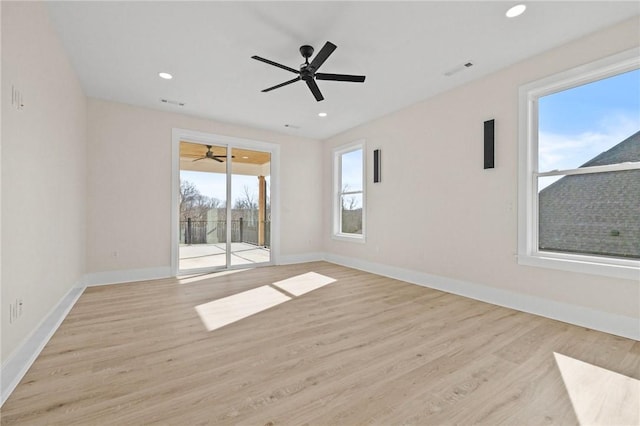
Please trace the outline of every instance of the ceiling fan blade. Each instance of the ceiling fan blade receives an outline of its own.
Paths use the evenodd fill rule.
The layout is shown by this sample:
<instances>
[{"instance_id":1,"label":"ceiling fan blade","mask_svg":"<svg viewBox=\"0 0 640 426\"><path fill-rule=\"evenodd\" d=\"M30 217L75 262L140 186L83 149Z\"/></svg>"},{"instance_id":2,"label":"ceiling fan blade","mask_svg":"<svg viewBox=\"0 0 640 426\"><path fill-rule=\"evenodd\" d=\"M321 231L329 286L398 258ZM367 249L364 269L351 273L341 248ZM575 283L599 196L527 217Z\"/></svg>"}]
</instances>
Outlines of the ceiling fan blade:
<instances>
[{"instance_id":1,"label":"ceiling fan blade","mask_svg":"<svg viewBox=\"0 0 640 426\"><path fill-rule=\"evenodd\" d=\"M226 153L225 155L214 155L210 157L212 159L219 162L223 162L227 157ZM233 154L231 157L232 159L236 157Z\"/></svg>"},{"instance_id":2,"label":"ceiling fan blade","mask_svg":"<svg viewBox=\"0 0 640 426\"><path fill-rule=\"evenodd\" d=\"M274 86L266 89L262 90L262 92L267 92L284 86L295 82L300 80L301 78L299 75L298 77L280 84Z\"/></svg>"},{"instance_id":3,"label":"ceiling fan blade","mask_svg":"<svg viewBox=\"0 0 640 426\"><path fill-rule=\"evenodd\" d=\"M191 162L194 162L207 158L205 157L201 157L199 158L195 159Z\"/></svg>"},{"instance_id":4,"label":"ceiling fan blade","mask_svg":"<svg viewBox=\"0 0 640 426\"><path fill-rule=\"evenodd\" d=\"M313 94L316 100L321 102L324 98L319 89L317 85L313 79L308 79L310 80L306 80L307 85Z\"/></svg>"},{"instance_id":5,"label":"ceiling fan blade","mask_svg":"<svg viewBox=\"0 0 640 426\"><path fill-rule=\"evenodd\" d=\"M263 62L280 68L294 73L299 74L299 70L294 69L290 67L283 65L261 57L254 55L252 58Z\"/></svg>"},{"instance_id":6,"label":"ceiling fan blade","mask_svg":"<svg viewBox=\"0 0 640 426\"><path fill-rule=\"evenodd\" d=\"M315 75L316 79L321 80L339 81L350 82L357 82L361 83L365 81L366 76L339 74L316 73Z\"/></svg>"},{"instance_id":7,"label":"ceiling fan blade","mask_svg":"<svg viewBox=\"0 0 640 426\"><path fill-rule=\"evenodd\" d=\"M337 46L332 43L327 41L321 50L317 54L309 65L309 67L315 70L319 69L320 67L333 52L337 47Z\"/></svg>"}]
</instances>

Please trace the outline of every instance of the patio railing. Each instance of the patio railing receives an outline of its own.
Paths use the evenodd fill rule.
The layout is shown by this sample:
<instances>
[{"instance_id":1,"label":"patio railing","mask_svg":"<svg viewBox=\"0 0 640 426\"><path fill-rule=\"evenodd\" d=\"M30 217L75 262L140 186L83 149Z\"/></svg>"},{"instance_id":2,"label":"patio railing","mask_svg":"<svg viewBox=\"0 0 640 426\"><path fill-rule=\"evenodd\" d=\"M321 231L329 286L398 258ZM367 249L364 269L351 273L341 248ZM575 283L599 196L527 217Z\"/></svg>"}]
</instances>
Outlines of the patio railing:
<instances>
[{"instance_id":1,"label":"patio railing","mask_svg":"<svg viewBox=\"0 0 640 426\"><path fill-rule=\"evenodd\" d=\"M187 219L180 222L180 242L184 244L207 244L226 243L227 229L227 220L207 221ZM240 242L259 245L258 223L246 221L241 218L240 219L231 221L231 242ZM270 221L264 222L264 247L270 247Z\"/></svg>"}]
</instances>

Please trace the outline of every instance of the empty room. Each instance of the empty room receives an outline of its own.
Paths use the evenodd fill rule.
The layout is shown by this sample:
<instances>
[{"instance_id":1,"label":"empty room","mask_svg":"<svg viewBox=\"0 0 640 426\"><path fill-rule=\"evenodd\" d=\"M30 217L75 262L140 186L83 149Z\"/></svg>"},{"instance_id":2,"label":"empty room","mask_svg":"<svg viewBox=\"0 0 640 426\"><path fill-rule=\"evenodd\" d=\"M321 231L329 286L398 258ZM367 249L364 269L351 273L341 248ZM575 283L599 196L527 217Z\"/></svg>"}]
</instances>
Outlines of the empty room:
<instances>
[{"instance_id":1,"label":"empty room","mask_svg":"<svg viewBox=\"0 0 640 426\"><path fill-rule=\"evenodd\" d=\"M1 425L362 425L640 425L640 3L633 1L532 1L198 1L0 1L1 88L0 203Z\"/></svg>"}]
</instances>

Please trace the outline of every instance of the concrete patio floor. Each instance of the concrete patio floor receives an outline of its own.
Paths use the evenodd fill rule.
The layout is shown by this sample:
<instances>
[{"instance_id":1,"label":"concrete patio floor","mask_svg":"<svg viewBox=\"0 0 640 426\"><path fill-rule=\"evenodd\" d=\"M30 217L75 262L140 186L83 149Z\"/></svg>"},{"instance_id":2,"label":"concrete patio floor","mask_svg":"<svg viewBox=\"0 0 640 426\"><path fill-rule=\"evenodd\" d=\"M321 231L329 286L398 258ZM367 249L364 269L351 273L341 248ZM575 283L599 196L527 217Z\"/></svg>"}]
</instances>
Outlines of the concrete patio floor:
<instances>
[{"instance_id":1,"label":"concrete patio floor","mask_svg":"<svg viewBox=\"0 0 640 426\"><path fill-rule=\"evenodd\" d=\"M225 252L226 244L222 243L216 244L206 244L184 245L179 245L179 270L219 267L224 267L226 260ZM252 264L257 263L264 263L270 261L270 249L245 243L231 243L231 266Z\"/></svg>"}]
</instances>

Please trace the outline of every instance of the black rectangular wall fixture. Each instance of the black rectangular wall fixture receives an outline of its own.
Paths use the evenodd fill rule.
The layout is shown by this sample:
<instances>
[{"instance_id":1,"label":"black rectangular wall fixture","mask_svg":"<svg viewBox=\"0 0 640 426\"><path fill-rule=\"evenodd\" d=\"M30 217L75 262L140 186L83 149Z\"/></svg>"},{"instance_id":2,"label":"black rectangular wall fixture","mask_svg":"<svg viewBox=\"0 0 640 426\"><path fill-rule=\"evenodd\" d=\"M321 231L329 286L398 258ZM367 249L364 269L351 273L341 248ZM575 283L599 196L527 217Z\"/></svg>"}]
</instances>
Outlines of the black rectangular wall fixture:
<instances>
[{"instance_id":1,"label":"black rectangular wall fixture","mask_svg":"<svg viewBox=\"0 0 640 426\"><path fill-rule=\"evenodd\" d=\"M493 119L484 122L484 169L494 168L494 134L495 120Z\"/></svg>"},{"instance_id":2,"label":"black rectangular wall fixture","mask_svg":"<svg viewBox=\"0 0 640 426\"><path fill-rule=\"evenodd\" d=\"M381 164L380 149L377 149L373 151L373 183L377 183L381 181Z\"/></svg>"}]
</instances>

